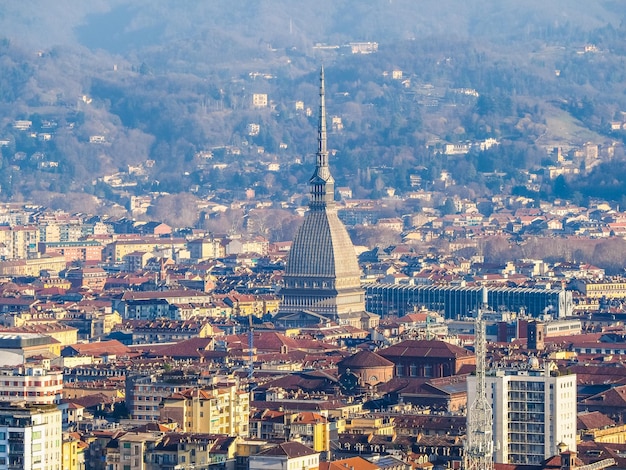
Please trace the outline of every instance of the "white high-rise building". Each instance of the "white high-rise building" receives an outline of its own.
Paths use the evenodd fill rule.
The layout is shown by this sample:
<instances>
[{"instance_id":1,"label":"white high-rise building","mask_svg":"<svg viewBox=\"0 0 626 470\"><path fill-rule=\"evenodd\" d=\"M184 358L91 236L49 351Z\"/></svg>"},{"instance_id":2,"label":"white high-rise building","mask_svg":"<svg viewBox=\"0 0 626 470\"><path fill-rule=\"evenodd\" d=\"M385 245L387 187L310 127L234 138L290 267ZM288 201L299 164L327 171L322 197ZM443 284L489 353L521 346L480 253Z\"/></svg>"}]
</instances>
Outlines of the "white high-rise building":
<instances>
[{"instance_id":1,"label":"white high-rise building","mask_svg":"<svg viewBox=\"0 0 626 470\"><path fill-rule=\"evenodd\" d=\"M557 371L551 373L550 367L540 367L538 360L533 357L528 365L520 368L504 368L488 371L486 377L486 396L493 410L494 463L503 463L536 465L559 453L558 446L563 442L571 452L576 450L576 421L577 417L576 398L576 374L559 375ZM468 377L468 403L473 403L475 392L475 377Z\"/></svg>"},{"instance_id":2,"label":"white high-rise building","mask_svg":"<svg viewBox=\"0 0 626 470\"><path fill-rule=\"evenodd\" d=\"M0 406L0 469L17 469L62 470L62 419L61 412L56 405L25 405L13 404Z\"/></svg>"}]
</instances>

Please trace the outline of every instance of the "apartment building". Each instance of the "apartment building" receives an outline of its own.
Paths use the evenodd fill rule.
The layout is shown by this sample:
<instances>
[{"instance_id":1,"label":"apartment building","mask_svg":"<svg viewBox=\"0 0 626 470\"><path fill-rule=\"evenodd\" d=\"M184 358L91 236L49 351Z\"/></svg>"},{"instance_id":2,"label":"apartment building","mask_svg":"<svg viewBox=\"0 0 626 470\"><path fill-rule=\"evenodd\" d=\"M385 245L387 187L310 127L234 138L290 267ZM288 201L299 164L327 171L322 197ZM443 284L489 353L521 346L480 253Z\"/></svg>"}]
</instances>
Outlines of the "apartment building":
<instances>
[{"instance_id":1,"label":"apartment building","mask_svg":"<svg viewBox=\"0 0 626 470\"><path fill-rule=\"evenodd\" d=\"M107 470L146 470L151 468L148 462L149 458L153 450L161 439L161 433L155 432L129 432L117 438L118 446L114 447L108 448L106 454L106 466Z\"/></svg>"},{"instance_id":2,"label":"apartment building","mask_svg":"<svg viewBox=\"0 0 626 470\"><path fill-rule=\"evenodd\" d=\"M54 254L50 255L43 255L39 257L16 259L5 261L0 261L0 276L27 276L38 277L42 271L54 272L58 272L66 268L66 263L65 258L61 255Z\"/></svg>"},{"instance_id":3,"label":"apartment building","mask_svg":"<svg viewBox=\"0 0 626 470\"><path fill-rule=\"evenodd\" d=\"M133 423L140 424L151 422L158 421L160 417L160 405L162 400L174 394L188 389L197 385L197 376L169 376L165 374L147 374L145 375L132 375L126 377L125 402Z\"/></svg>"},{"instance_id":4,"label":"apartment building","mask_svg":"<svg viewBox=\"0 0 626 470\"><path fill-rule=\"evenodd\" d=\"M593 281L585 279L577 279L573 281L573 287L576 289L589 299L599 299L603 298L610 299L622 299L626 298L626 281L622 279L618 280L611 280Z\"/></svg>"},{"instance_id":5,"label":"apartment building","mask_svg":"<svg viewBox=\"0 0 626 470\"><path fill-rule=\"evenodd\" d=\"M0 468L29 470L33 469L44 470L62 470L62 424L61 413L55 405L27 405L22 403L21 405L16 404L0 406Z\"/></svg>"},{"instance_id":6,"label":"apartment building","mask_svg":"<svg viewBox=\"0 0 626 470\"><path fill-rule=\"evenodd\" d=\"M576 425L577 419L576 396L576 374L560 375L557 370L552 370L548 364L541 366L536 358L531 358L528 364L523 364L517 368L497 369L488 372L486 378L486 394L493 410L493 433L495 444L494 462L512 464L539 465L543 461L559 453L558 445L563 442L571 452L576 452ZM476 393L476 377L471 375L468 379L468 403L473 403Z\"/></svg>"},{"instance_id":7,"label":"apartment building","mask_svg":"<svg viewBox=\"0 0 626 470\"><path fill-rule=\"evenodd\" d=\"M50 254L62 255L67 263L74 261L101 261L103 248L102 244L97 241L92 240L76 241L50 241L46 240L38 244L38 251L43 254Z\"/></svg>"},{"instance_id":8,"label":"apartment building","mask_svg":"<svg viewBox=\"0 0 626 470\"><path fill-rule=\"evenodd\" d=\"M31 404L59 404L62 397L63 391L63 372L47 370L41 366L30 366L22 367L0 368L0 401L5 402L25 402Z\"/></svg>"},{"instance_id":9,"label":"apartment building","mask_svg":"<svg viewBox=\"0 0 626 470\"><path fill-rule=\"evenodd\" d=\"M225 248L219 239L196 239L188 242L187 245L187 249L189 250L191 259L201 261L199 260L213 259L225 256Z\"/></svg>"},{"instance_id":10,"label":"apartment building","mask_svg":"<svg viewBox=\"0 0 626 470\"><path fill-rule=\"evenodd\" d=\"M161 420L171 420L178 423L183 432L203 433L247 437L249 433L250 396L248 392L243 391L234 383L226 383L201 388L195 387L171 395L163 399L161 404L160 415Z\"/></svg>"}]
</instances>

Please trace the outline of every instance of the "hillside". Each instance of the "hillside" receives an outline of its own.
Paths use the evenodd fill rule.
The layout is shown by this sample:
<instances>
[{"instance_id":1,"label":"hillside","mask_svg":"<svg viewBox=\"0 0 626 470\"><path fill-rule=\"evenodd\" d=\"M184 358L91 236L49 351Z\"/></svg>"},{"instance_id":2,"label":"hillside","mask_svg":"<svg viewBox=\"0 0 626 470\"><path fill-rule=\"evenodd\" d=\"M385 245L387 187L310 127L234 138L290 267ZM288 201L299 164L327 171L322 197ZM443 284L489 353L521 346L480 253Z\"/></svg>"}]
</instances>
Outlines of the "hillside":
<instances>
[{"instance_id":1,"label":"hillside","mask_svg":"<svg viewBox=\"0 0 626 470\"><path fill-rule=\"evenodd\" d=\"M245 188L253 187L259 197L283 199L306 190L296 185L309 177L305 164L315 150L317 75L322 62L327 70L328 112L343 124L330 137L339 184L352 187L357 197L376 197L389 185L400 192L409 190L409 173L420 173L426 185L444 168L461 184L474 183L475 196L489 194L493 187L510 188L523 183L518 170L535 171L543 166L547 146L577 146L591 140L601 146L625 137L611 132L610 125L626 108L625 10L615 1L491 2L380 0L369 2L322 0L316 3L269 0L256 2L79 1L34 2L6 4L0 12L0 64L0 131L1 149L0 199L27 199L74 208L86 200L80 194L95 196L93 210L105 211L114 202L127 207L131 196L154 192L192 192L202 198L237 198ZM469 154L461 164L434 157L444 143L498 138L503 144L486 156ZM352 54L350 42L376 42L376 53ZM267 94L270 106L264 109L252 106L252 94ZM487 181L482 172L506 174L501 182ZM282 165L283 178L268 170L271 163ZM14 123L21 120L33 123L28 130L19 130ZM295 102L301 102L313 112L297 111ZM393 70L402 72L401 79L390 78Z\"/></svg>"}]
</instances>

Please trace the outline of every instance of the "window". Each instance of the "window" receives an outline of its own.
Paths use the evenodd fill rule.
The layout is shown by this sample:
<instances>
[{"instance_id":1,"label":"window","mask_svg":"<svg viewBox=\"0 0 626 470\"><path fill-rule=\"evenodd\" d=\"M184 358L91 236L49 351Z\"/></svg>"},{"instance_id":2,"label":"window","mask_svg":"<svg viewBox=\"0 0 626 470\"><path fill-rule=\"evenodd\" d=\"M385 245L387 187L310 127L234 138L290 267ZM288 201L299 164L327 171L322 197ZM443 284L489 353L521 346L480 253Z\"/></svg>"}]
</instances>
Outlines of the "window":
<instances>
[{"instance_id":1,"label":"window","mask_svg":"<svg viewBox=\"0 0 626 470\"><path fill-rule=\"evenodd\" d=\"M32 438L33 440L40 439L41 437L41 431L36 431L32 433Z\"/></svg>"},{"instance_id":2,"label":"window","mask_svg":"<svg viewBox=\"0 0 626 470\"><path fill-rule=\"evenodd\" d=\"M132 448L131 447L131 443L130 442L127 442L123 443L123 448L128 449Z\"/></svg>"}]
</instances>

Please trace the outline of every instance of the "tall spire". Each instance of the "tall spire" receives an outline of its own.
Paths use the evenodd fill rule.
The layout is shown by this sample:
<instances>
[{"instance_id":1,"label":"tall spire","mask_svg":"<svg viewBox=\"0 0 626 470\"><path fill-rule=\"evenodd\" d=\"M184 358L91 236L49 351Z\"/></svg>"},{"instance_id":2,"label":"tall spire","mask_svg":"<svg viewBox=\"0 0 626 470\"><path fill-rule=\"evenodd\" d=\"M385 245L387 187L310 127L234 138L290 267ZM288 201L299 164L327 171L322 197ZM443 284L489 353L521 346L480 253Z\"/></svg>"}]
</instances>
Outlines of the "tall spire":
<instances>
[{"instance_id":1,"label":"tall spire","mask_svg":"<svg viewBox=\"0 0 626 470\"><path fill-rule=\"evenodd\" d=\"M328 167L327 139L326 120L325 95L325 85L324 68L322 65L320 75L320 89L319 93L320 97L319 123L318 128L318 141L317 164L318 167L323 166Z\"/></svg>"},{"instance_id":2,"label":"tall spire","mask_svg":"<svg viewBox=\"0 0 626 470\"><path fill-rule=\"evenodd\" d=\"M328 164L327 135L326 118L325 91L324 68L322 65L320 73L320 105L318 131L318 150L316 154L316 167L313 175L309 180L311 196L310 209L325 208L334 205L334 179L331 174Z\"/></svg>"},{"instance_id":3,"label":"tall spire","mask_svg":"<svg viewBox=\"0 0 626 470\"><path fill-rule=\"evenodd\" d=\"M324 68L320 71L318 139L315 169L309 181L310 187L310 197L309 210L305 213L303 222L296 234L287 261L283 278L284 283L279 294L283 297L276 321L288 323L293 322L294 314L305 324L313 318L307 314L301 315L303 311L312 312L339 323L350 321L365 312L365 299L360 280L360 270L353 244L344 225L339 218L334 200L334 180L329 170L327 140ZM369 314L360 317L364 319L372 318Z\"/></svg>"}]
</instances>

